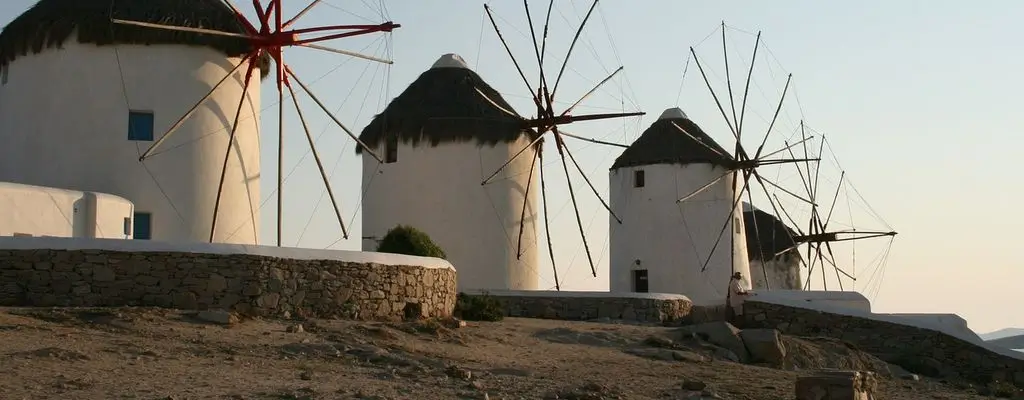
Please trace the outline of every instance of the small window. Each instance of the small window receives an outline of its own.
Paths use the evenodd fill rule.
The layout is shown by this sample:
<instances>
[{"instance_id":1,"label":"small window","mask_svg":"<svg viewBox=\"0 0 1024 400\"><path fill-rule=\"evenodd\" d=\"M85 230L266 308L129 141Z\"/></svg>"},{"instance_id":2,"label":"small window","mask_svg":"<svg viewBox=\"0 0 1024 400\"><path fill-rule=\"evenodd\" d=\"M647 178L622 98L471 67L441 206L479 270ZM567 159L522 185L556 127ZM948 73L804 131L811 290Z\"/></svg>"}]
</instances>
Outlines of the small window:
<instances>
[{"instance_id":1,"label":"small window","mask_svg":"<svg viewBox=\"0 0 1024 400\"><path fill-rule=\"evenodd\" d=\"M643 170L638 170L634 171L634 187L639 188L644 187L645 185L645 171Z\"/></svg>"},{"instance_id":2,"label":"small window","mask_svg":"<svg viewBox=\"0 0 1024 400\"><path fill-rule=\"evenodd\" d=\"M398 158L398 139L397 135L388 135L386 139L385 150L385 163L393 163L397 162Z\"/></svg>"},{"instance_id":3,"label":"small window","mask_svg":"<svg viewBox=\"0 0 1024 400\"><path fill-rule=\"evenodd\" d=\"M740 220L738 217L734 217L733 223L734 225L734 230L736 234L742 233L740 231L741 226L740 224Z\"/></svg>"},{"instance_id":4,"label":"small window","mask_svg":"<svg viewBox=\"0 0 1024 400\"><path fill-rule=\"evenodd\" d=\"M133 216L133 238L137 240L151 240L151 213L137 212Z\"/></svg>"},{"instance_id":5,"label":"small window","mask_svg":"<svg viewBox=\"0 0 1024 400\"><path fill-rule=\"evenodd\" d=\"M9 77L9 68L8 66L4 66L0 71L0 84L6 85L8 83Z\"/></svg>"},{"instance_id":6,"label":"small window","mask_svg":"<svg viewBox=\"0 0 1024 400\"><path fill-rule=\"evenodd\" d=\"M16 232L11 234L14 237L33 237L33 235L28 233L18 233Z\"/></svg>"},{"instance_id":7,"label":"small window","mask_svg":"<svg viewBox=\"0 0 1024 400\"><path fill-rule=\"evenodd\" d=\"M646 293L649 291L648 282L648 270L644 269L638 270L633 270L633 280L634 292L641 293Z\"/></svg>"},{"instance_id":8,"label":"small window","mask_svg":"<svg viewBox=\"0 0 1024 400\"><path fill-rule=\"evenodd\" d=\"M130 217L125 217L123 221L123 234L126 236L131 235L132 231L132 218Z\"/></svg>"},{"instance_id":9,"label":"small window","mask_svg":"<svg viewBox=\"0 0 1024 400\"><path fill-rule=\"evenodd\" d=\"M128 128L128 140L137 141L154 141L154 115L152 112L138 111L129 111Z\"/></svg>"}]
</instances>

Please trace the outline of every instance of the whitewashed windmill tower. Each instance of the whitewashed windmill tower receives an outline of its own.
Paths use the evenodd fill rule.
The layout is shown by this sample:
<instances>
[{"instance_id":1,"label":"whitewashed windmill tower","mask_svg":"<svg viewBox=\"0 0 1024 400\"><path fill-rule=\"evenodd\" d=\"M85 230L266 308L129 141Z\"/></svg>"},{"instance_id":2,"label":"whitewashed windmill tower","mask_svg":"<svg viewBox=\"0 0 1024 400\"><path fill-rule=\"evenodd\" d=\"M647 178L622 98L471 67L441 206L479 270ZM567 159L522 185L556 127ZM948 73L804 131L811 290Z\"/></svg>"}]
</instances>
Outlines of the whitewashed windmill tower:
<instances>
[{"instance_id":1,"label":"whitewashed windmill tower","mask_svg":"<svg viewBox=\"0 0 1024 400\"><path fill-rule=\"evenodd\" d=\"M112 24L111 17L193 25L242 34L234 13L221 2L79 0L75 1L41 0L8 24L0 35L0 180L77 190L106 192L123 197L135 203L134 232L135 238L177 241L206 241L215 198L222 169L227 171L221 202L221 221L242 230L229 242L250 244L258 242L258 211L249 206L259 202L260 153L258 148L259 78L244 86L245 71L233 70L249 50L248 43L237 39ZM176 150L173 157L158 157L145 164L139 162L140 155L188 108L226 77L225 81L166 144L166 148L191 143ZM227 135L222 132L247 92L232 155L224 167L222 155L229 144Z\"/></svg>"},{"instance_id":2,"label":"whitewashed windmill tower","mask_svg":"<svg viewBox=\"0 0 1024 400\"><path fill-rule=\"evenodd\" d=\"M745 202L743 215L746 232L746 245L749 258L750 272L749 280L752 288L756 290L801 290L803 286L801 281L800 270L803 261L798 247L799 243L794 239L799 237L797 233L778 218Z\"/></svg>"},{"instance_id":3,"label":"whitewashed windmill tower","mask_svg":"<svg viewBox=\"0 0 1024 400\"><path fill-rule=\"evenodd\" d=\"M731 169L735 162L728 152L706 134L678 108L669 108L615 160L610 171L610 204L614 214L621 218L621 223L613 219L610 223L610 289L614 292L651 292L684 294L697 304L710 304L724 300L724 288L734 270L750 276L743 219L739 217L737 197L741 193L733 188ZM722 221L730 221L724 245L716 246ZM683 202L678 199L695 192L692 197Z\"/></svg>"},{"instance_id":4,"label":"whitewashed windmill tower","mask_svg":"<svg viewBox=\"0 0 1024 400\"><path fill-rule=\"evenodd\" d=\"M360 148L357 153L363 154L363 250L376 251L377 241L396 225L408 225L426 232L446 253L458 270L459 290L484 289L537 290L538 286L536 232L535 228L537 185L533 164L535 148L527 150L530 154L513 161L492 184L483 186L479 183L532 142L536 135L518 120L497 107L511 109L510 105L456 54L445 54L413 82L364 128L359 139L384 158L383 164ZM516 241L521 229L522 245L517 252Z\"/></svg>"},{"instance_id":5,"label":"whitewashed windmill tower","mask_svg":"<svg viewBox=\"0 0 1024 400\"><path fill-rule=\"evenodd\" d=\"M281 245L285 92L289 93L335 210L344 238L348 235L296 96L295 83L344 131L356 138L326 107L286 63L284 48L300 47L387 63L391 61L324 46L327 41L392 30L401 26L390 21L374 25L340 25L293 28L295 23L321 3L315 0L289 19L282 13L282 0L253 0L256 18L249 19L229 1L215 0L42 0L8 25L0 35L0 103L0 132L4 145L0 152L0 180L116 194L135 203L134 227L126 225L136 239L259 244L260 168L259 133L260 77L267 77L273 64L277 94L277 246Z\"/></svg>"}]
</instances>

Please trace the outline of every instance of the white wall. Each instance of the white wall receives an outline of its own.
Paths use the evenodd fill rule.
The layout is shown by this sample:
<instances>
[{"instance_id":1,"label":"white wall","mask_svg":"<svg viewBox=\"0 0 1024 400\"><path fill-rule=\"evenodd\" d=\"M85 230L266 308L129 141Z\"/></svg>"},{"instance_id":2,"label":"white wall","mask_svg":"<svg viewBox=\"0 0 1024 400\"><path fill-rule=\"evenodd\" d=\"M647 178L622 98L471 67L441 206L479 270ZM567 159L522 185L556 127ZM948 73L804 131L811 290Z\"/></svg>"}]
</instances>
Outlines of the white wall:
<instances>
[{"instance_id":1,"label":"white wall","mask_svg":"<svg viewBox=\"0 0 1024 400\"><path fill-rule=\"evenodd\" d=\"M485 289L536 290L539 284L536 221L538 217L539 177L535 169L528 200L525 196L534 149L527 150L485 187L480 183L530 142L525 137L513 143L500 143L492 147L471 142L439 144L436 148L422 142L418 147L399 142L397 162L381 164L368 153L363 153L363 236L380 239L392 228L400 224L409 225L425 232L447 253L448 260L458 269L458 290ZM517 259L517 246L523 202L528 202L524 227L522 257ZM376 250L377 242L372 239L363 239L363 250ZM375 151L383 157L385 153L383 141Z\"/></svg>"},{"instance_id":2,"label":"white wall","mask_svg":"<svg viewBox=\"0 0 1024 400\"><path fill-rule=\"evenodd\" d=\"M797 303L813 307L822 306L828 308L833 308L837 307L856 310L863 312L871 312L871 305L869 300L860 293L851 291L814 291L792 290L779 290L773 289L768 291L762 290L755 290L751 292L751 300L780 304Z\"/></svg>"},{"instance_id":3,"label":"white wall","mask_svg":"<svg viewBox=\"0 0 1024 400\"><path fill-rule=\"evenodd\" d=\"M453 268L449 262L436 258L384 253L312 249L237 244L165 242L149 240L126 240L41 237L0 237L0 249L11 250L53 249L58 250L101 250L127 252L177 252L228 255L233 254L252 255L303 260L329 260L355 263L406 266L415 266L434 269Z\"/></svg>"},{"instance_id":4,"label":"white wall","mask_svg":"<svg viewBox=\"0 0 1024 400\"><path fill-rule=\"evenodd\" d=\"M132 203L120 197L99 193L85 192L10 183L0 181L0 236L24 235L43 236L122 239L131 238L131 234L124 234L124 224L126 217L130 224L133 213Z\"/></svg>"},{"instance_id":5,"label":"white wall","mask_svg":"<svg viewBox=\"0 0 1024 400\"><path fill-rule=\"evenodd\" d=\"M610 207L623 220L622 225L610 216L610 291L615 292L630 292L634 290L632 272L636 269L648 269L649 292L684 294L698 306L724 303L730 276L734 270L741 272L748 283L751 276L745 240L741 205L736 205L732 226L726 230L705 271L701 271L729 215L734 201L731 175L686 201L677 204L678 199L709 183L726 172L724 168L706 164L658 164L635 167L625 167L610 171ZM645 187L634 188L634 170L645 170ZM742 176L738 176L737 189L742 187Z\"/></svg>"},{"instance_id":6,"label":"white wall","mask_svg":"<svg viewBox=\"0 0 1024 400\"><path fill-rule=\"evenodd\" d=\"M756 290L800 290L802 287L800 279L800 265L799 258L795 256L782 255L765 262L758 260L754 260L750 261L750 276L752 283L752 288ZM767 275L767 282L765 278Z\"/></svg>"},{"instance_id":7,"label":"white wall","mask_svg":"<svg viewBox=\"0 0 1024 400\"><path fill-rule=\"evenodd\" d=\"M216 193L232 120L242 95L245 66L223 85L156 152L164 152L144 161L152 176L137 159L154 142L136 142L127 140L128 110L154 111L156 140L221 79L237 62L210 48L172 45L121 45L100 47L71 40L59 48L19 57L9 65L8 82L0 87L0 176L0 180L76 190L109 193L133 201L138 212L152 212L152 238L157 240L208 241ZM229 163L219 215L216 242L257 243L260 163L258 129L259 75L257 70L249 89Z\"/></svg>"},{"instance_id":8,"label":"white wall","mask_svg":"<svg viewBox=\"0 0 1024 400\"><path fill-rule=\"evenodd\" d=\"M516 290L469 290L464 293L471 295L487 295L499 297L539 297L562 298L614 298L664 300L690 300L687 296L676 294L654 293L612 292L584 291L571 291L537 290L524 291Z\"/></svg>"}]
</instances>

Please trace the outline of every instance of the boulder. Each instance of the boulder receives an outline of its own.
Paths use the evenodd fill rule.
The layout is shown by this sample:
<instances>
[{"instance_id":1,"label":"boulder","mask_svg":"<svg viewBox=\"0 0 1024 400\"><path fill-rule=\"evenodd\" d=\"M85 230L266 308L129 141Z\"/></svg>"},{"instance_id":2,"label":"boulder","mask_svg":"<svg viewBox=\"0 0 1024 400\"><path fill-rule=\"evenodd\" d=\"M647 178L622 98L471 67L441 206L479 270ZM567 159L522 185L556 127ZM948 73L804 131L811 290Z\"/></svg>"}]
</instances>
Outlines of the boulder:
<instances>
[{"instance_id":1,"label":"boulder","mask_svg":"<svg viewBox=\"0 0 1024 400\"><path fill-rule=\"evenodd\" d=\"M203 310L196 314L196 318L206 322L224 325L230 325L239 322L238 317L228 311L216 309L218 310Z\"/></svg>"},{"instance_id":2,"label":"boulder","mask_svg":"<svg viewBox=\"0 0 1024 400\"><path fill-rule=\"evenodd\" d=\"M726 349L734 353L742 363L749 359L749 355L743 341L739 335L740 330L728 323L723 321L716 321L681 327L680 330L684 335L695 335L706 341Z\"/></svg>"},{"instance_id":3,"label":"boulder","mask_svg":"<svg viewBox=\"0 0 1024 400\"><path fill-rule=\"evenodd\" d=\"M774 329L745 329L740 332L739 335L751 357L751 361L765 363L775 366L779 366L783 365L786 354L786 349L782 342L781 337L778 331Z\"/></svg>"},{"instance_id":4,"label":"boulder","mask_svg":"<svg viewBox=\"0 0 1024 400\"><path fill-rule=\"evenodd\" d=\"M829 370L823 370L814 375L797 378L795 390L797 400L869 400L874 398L877 387L877 382L873 374L869 372Z\"/></svg>"}]
</instances>

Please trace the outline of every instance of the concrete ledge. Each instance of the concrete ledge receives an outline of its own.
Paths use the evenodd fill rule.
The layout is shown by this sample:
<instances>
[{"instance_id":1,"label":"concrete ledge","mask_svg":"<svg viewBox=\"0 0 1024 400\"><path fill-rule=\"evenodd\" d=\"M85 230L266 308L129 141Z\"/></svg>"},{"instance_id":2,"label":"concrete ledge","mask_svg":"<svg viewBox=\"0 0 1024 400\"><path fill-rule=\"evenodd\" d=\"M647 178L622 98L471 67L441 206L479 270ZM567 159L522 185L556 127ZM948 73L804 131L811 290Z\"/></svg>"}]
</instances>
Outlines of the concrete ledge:
<instances>
[{"instance_id":1,"label":"concrete ledge","mask_svg":"<svg viewBox=\"0 0 1024 400\"><path fill-rule=\"evenodd\" d=\"M268 246L213 243L175 243L145 240L101 239L55 237L0 237L0 249L13 250L57 249L62 250L103 250L123 252L168 252L199 253L223 255L249 255L284 258L299 260L328 260L367 264L400 265L417 266L423 268L436 268L455 269L448 261L437 258L413 256L386 253L337 250L310 249Z\"/></svg>"},{"instance_id":2,"label":"concrete ledge","mask_svg":"<svg viewBox=\"0 0 1024 400\"><path fill-rule=\"evenodd\" d=\"M689 315L692 304L686 296L680 295L653 293L568 292L564 291L489 291L477 290L464 292L470 295L488 295L501 301L505 307L507 316L516 317L570 320L588 320L602 318L650 323L665 323L678 321Z\"/></svg>"}]
</instances>

